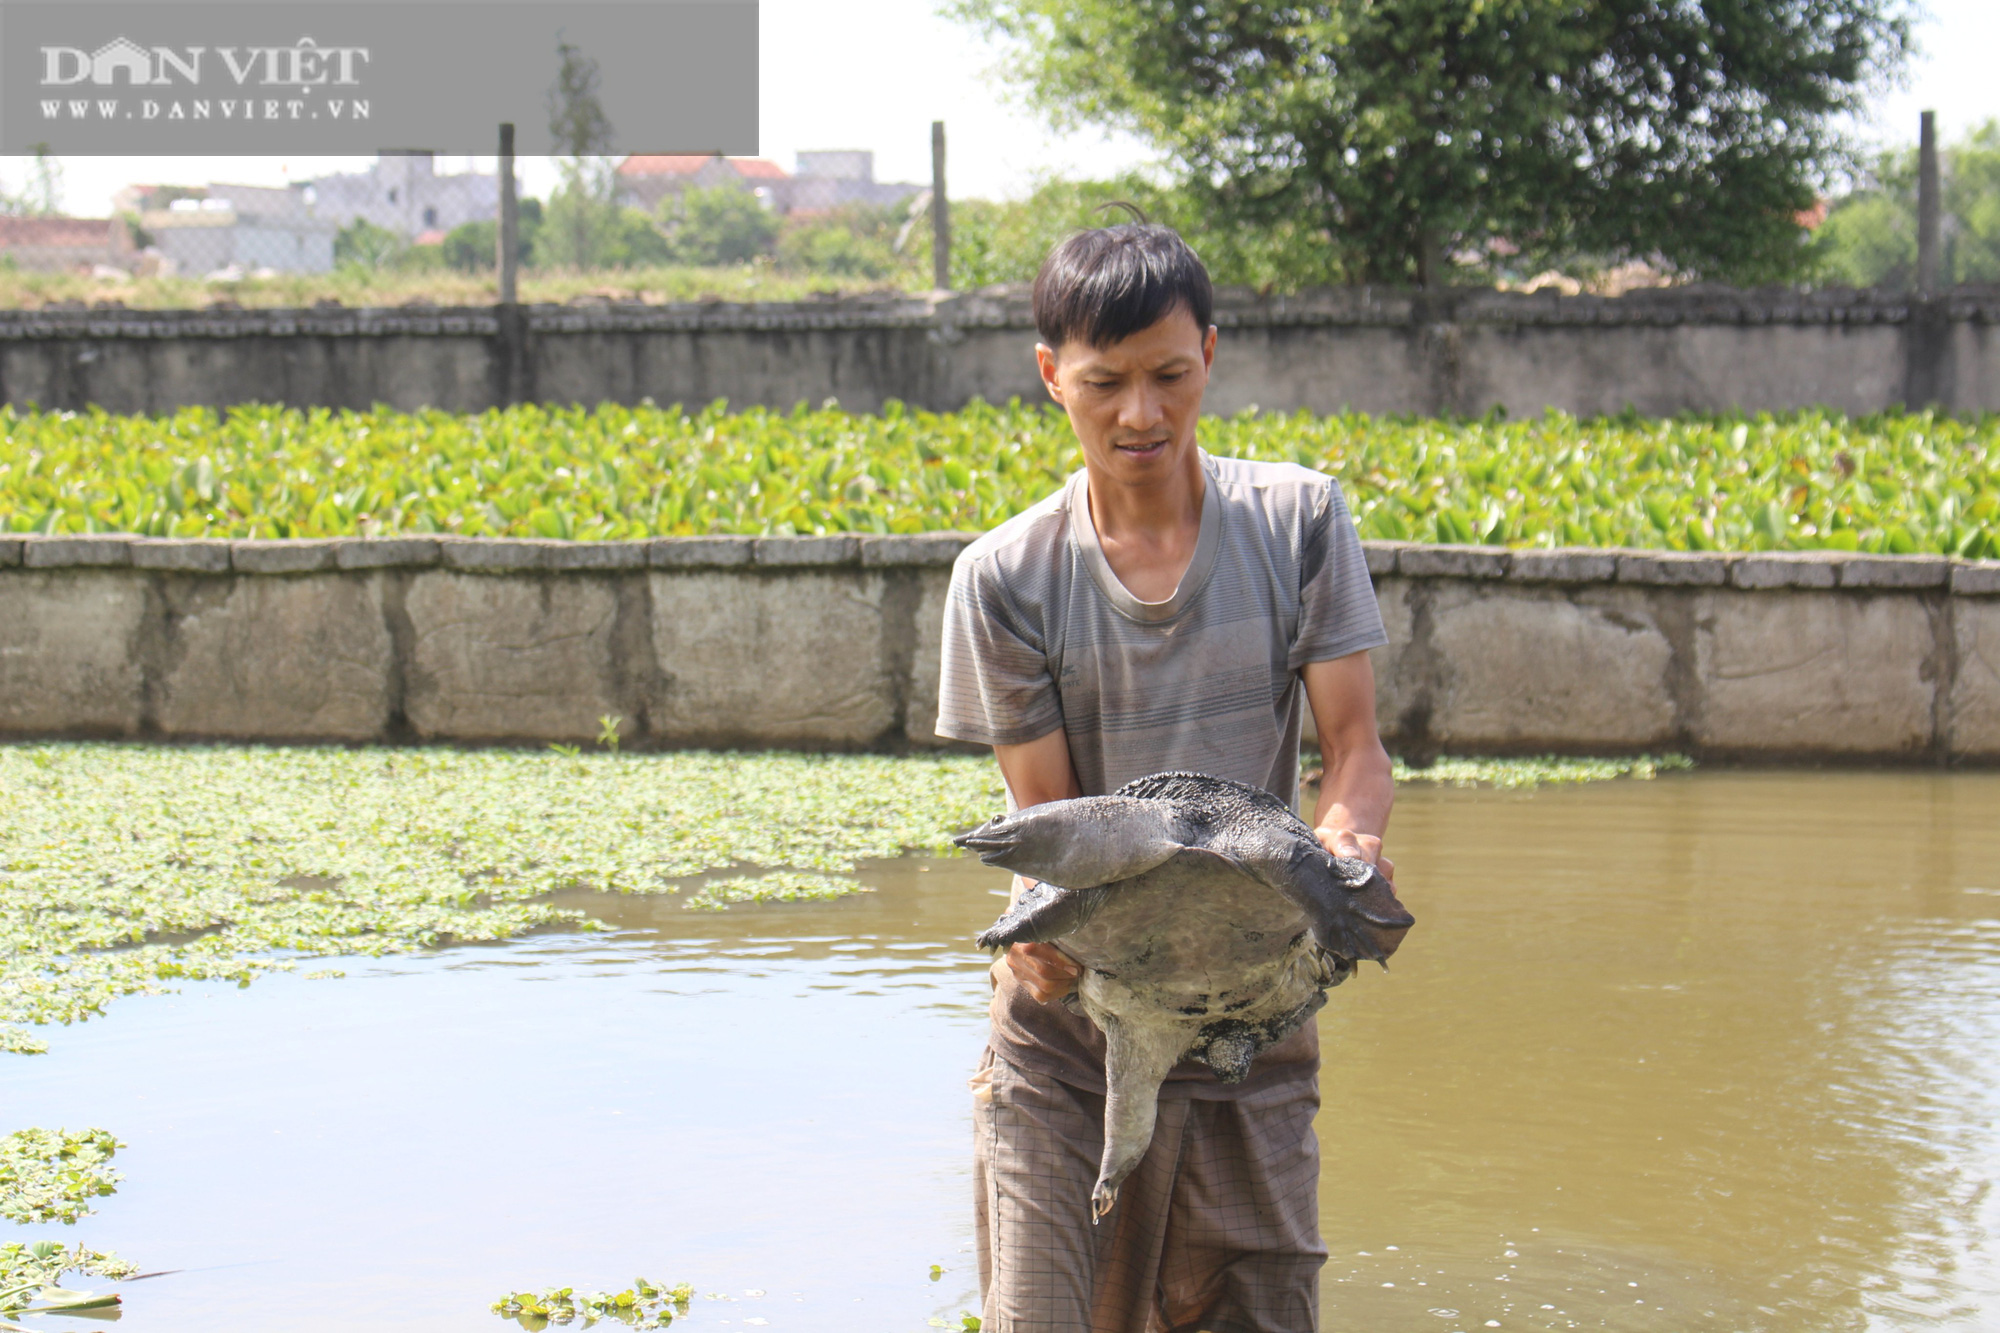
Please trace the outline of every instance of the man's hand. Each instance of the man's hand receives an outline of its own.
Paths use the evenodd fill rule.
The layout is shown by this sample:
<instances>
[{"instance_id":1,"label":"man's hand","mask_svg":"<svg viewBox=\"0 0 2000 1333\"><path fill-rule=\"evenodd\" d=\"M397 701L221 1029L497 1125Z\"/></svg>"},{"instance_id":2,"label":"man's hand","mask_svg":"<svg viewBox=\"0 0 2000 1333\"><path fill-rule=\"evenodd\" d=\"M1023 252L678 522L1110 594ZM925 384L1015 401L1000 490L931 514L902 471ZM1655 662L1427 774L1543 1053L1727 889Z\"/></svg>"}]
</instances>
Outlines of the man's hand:
<instances>
[{"instance_id":1,"label":"man's hand","mask_svg":"<svg viewBox=\"0 0 2000 1333\"><path fill-rule=\"evenodd\" d=\"M1376 866L1383 878L1394 884L1394 861L1381 855L1382 843L1381 838L1347 829L1330 827L1315 828L1315 834L1329 853L1337 857L1351 857L1365 860Z\"/></svg>"},{"instance_id":2,"label":"man's hand","mask_svg":"<svg viewBox=\"0 0 2000 1333\"><path fill-rule=\"evenodd\" d=\"M1053 945L1045 943L1019 943L1009 947L1007 957L1008 968L1037 1001L1045 1004L1059 999L1071 991L1082 969Z\"/></svg>"}]
</instances>

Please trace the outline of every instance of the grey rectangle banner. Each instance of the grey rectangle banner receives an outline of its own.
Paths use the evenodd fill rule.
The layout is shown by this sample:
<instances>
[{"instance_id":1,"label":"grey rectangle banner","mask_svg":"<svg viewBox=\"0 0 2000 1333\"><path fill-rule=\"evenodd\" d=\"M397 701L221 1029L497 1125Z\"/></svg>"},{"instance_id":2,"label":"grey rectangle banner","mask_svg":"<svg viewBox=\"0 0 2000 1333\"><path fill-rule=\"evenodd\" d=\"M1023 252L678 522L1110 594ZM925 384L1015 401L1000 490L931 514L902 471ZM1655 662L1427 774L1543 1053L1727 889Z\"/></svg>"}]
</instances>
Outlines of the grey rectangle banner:
<instances>
[{"instance_id":1,"label":"grey rectangle banner","mask_svg":"<svg viewBox=\"0 0 2000 1333\"><path fill-rule=\"evenodd\" d=\"M392 147L475 154L493 151L497 123L515 123L519 153L563 152L550 131L550 94L560 68L558 45L567 42L598 69L597 96L611 127L603 152L756 153L758 12L755 0L427 0L302 0L292 3L0 0L0 152L22 154L44 145L53 154L364 154Z\"/></svg>"}]
</instances>

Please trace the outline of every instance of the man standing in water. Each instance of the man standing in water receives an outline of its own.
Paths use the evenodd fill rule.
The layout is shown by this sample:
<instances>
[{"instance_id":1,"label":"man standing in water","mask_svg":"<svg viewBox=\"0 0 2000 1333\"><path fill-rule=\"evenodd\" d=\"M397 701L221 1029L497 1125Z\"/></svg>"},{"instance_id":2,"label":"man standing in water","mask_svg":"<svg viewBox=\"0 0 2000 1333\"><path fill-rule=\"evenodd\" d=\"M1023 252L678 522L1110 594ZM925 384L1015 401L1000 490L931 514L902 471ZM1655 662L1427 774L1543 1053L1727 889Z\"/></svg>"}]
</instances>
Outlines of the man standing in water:
<instances>
[{"instance_id":1,"label":"man standing in water","mask_svg":"<svg viewBox=\"0 0 2000 1333\"><path fill-rule=\"evenodd\" d=\"M1035 282L1036 356L1049 395L1067 411L1086 464L1061 490L973 543L956 562L945 619L939 735L993 746L1014 808L1109 791L1148 773L1182 769L1238 780L1296 802L1303 698L1310 702L1326 772L1312 822L1328 850L1377 862L1393 797L1389 761L1376 731L1370 649L1386 641L1361 549L1337 483L1300 466L1211 458L1196 446L1196 423L1216 348L1210 279L1200 261L1172 229L1138 222L1077 233L1050 252ZM990 1039L974 1080L977 1244L987 1333L1307 1333L1317 1326L1318 1273L1327 1255L1317 1229L1317 1033L1311 1023L1262 1055L1244 1083L1223 1086L1205 1066L1183 1061L1164 1086L1153 1144L1102 1226L1092 1226L1089 1202L1102 1148L1104 1040L1088 1019L1062 1004L1079 971L1054 944L1015 945L995 967Z\"/></svg>"}]
</instances>

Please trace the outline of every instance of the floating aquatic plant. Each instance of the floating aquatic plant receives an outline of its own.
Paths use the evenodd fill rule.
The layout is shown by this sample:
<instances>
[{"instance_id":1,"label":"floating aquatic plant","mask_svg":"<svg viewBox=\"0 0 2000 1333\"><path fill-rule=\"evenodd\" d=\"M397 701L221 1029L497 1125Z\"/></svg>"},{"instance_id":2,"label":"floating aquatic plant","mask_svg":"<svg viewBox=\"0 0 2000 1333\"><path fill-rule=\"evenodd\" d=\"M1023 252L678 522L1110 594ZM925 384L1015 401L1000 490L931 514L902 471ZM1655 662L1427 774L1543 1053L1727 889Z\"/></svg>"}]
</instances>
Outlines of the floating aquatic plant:
<instances>
[{"instance_id":1,"label":"floating aquatic plant","mask_svg":"<svg viewBox=\"0 0 2000 1333\"><path fill-rule=\"evenodd\" d=\"M70 1224L91 1213L90 1199L113 1194L120 1175L104 1165L122 1144L101 1128L75 1132L32 1128L0 1136L0 1216L24 1225L54 1221ZM47 1241L0 1244L0 1316L54 1313L102 1314L119 1306L119 1296L65 1288L60 1281L71 1272L114 1278L130 1276L137 1268L109 1253ZM24 1333L20 1325L0 1317L0 1329Z\"/></svg>"},{"instance_id":2,"label":"floating aquatic plant","mask_svg":"<svg viewBox=\"0 0 2000 1333\"><path fill-rule=\"evenodd\" d=\"M88 1129L80 1132L31 1128L0 1136L0 1216L19 1224L55 1222L71 1224L94 1211L88 1200L113 1194L121 1175L106 1164L122 1144L105 1129Z\"/></svg>"},{"instance_id":3,"label":"floating aquatic plant","mask_svg":"<svg viewBox=\"0 0 2000 1333\"><path fill-rule=\"evenodd\" d=\"M1693 769L1694 761L1682 754L1611 759L1581 758L1548 755L1523 758L1439 758L1424 767L1412 767L1401 760L1394 761L1394 777L1397 782L1427 782L1453 786L1483 785L1505 788L1529 788L1546 784L1569 784L1626 778L1649 780L1663 772Z\"/></svg>"},{"instance_id":4,"label":"floating aquatic plant","mask_svg":"<svg viewBox=\"0 0 2000 1333\"><path fill-rule=\"evenodd\" d=\"M578 1293L572 1288L552 1288L537 1292L514 1292L492 1303L492 1312L513 1319L525 1329L540 1330L551 1324L566 1325L580 1318L585 1328L604 1318L614 1319L636 1329L656 1329L668 1327L678 1314L686 1314L694 1293L691 1284L683 1283L671 1288L660 1287L641 1277L629 1289L616 1293Z\"/></svg>"},{"instance_id":5,"label":"floating aquatic plant","mask_svg":"<svg viewBox=\"0 0 2000 1333\"><path fill-rule=\"evenodd\" d=\"M1001 792L992 761L972 756L892 757L694 752L662 755L561 752L154 747L102 744L0 746L0 949L0 1048L33 1052L44 1044L23 1025L80 1022L117 997L193 978L249 981L298 957L412 952L454 941L500 940L546 924L593 928L585 914L546 901L553 891L576 887L639 893L676 892L715 872L756 868L784 873L719 880L691 895L690 906L779 901L857 891L856 863L910 851L949 852L948 836L987 817Z\"/></svg>"},{"instance_id":6,"label":"floating aquatic plant","mask_svg":"<svg viewBox=\"0 0 2000 1333\"><path fill-rule=\"evenodd\" d=\"M478 413L191 407L155 416L0 409L0 530L226 537L301 537L428 532L586 539L663 535L985 530L1033 505L1081 463L1067 420L1052 405L973 405L939 414L890 403L878 414L816 410L524 405ZM2000 557L2000 415L1966 421L1924 412L1851 417L1816 409L1782 414L1578 419L1555 412L1519 421L1245 412L1201 421L1201 443L1214 454L1304 463L1339 477L1363 537L1509 546L1626 546L1680 549L1839 549Z\"/></svg>"}]
</instances>

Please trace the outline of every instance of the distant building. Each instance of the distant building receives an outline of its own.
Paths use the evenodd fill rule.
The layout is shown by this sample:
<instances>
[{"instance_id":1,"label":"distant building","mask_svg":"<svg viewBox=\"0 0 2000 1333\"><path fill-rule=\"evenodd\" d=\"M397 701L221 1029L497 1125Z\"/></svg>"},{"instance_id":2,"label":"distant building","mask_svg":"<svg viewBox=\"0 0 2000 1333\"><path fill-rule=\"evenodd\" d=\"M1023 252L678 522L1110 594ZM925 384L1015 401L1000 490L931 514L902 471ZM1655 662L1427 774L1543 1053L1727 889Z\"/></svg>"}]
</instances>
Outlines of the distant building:
<instances>
[{"instance_id":1,"label":"distant building","mask_svg":"<svg viewBox=\"0 0 2000 1333\"><path fill-rule=\"evenodd\" d=\"M491 220L498 215L498 177L473 173L438 175L431 152L383 152L369 170L274 187L216 183L201 187L134 185L117 192L114 208L137 214L152 243L177 272L199 274L232 269L239 271L326 272L334 267L334 240L339 231L361 219L413 242L471 221Z\"/></svg>"},{"instance_id":2,"label":"distant building","mask_svg":"<svg viewBox=\"0 0 2000 1333\"><path fill-rule=\"evenodd\" d=\"M663 198L691 187L706 188L726 184L748 189L769 201L771 187L788 179L779 165L762 158L726 157L720 154L635 154L627 156L615 170L620 201L652 213Z\"/></svg>"},{"instance_id":3,"label":"distant building","mask_svg":"<svg viewBox=\"0 0 2000 1333\"><path fill-rule=\"evenodd\" d=\"M47 216L0 216L0 258L21 270L52 272L90 271L101 264L131 270L138 257L128 228L122 220Z\"/></svg>"},{"instance_id":4,"label":"distant building","mask_svg":"<svg viewBox=\"0 0 2000 1333\"><path fill-rule=\"evenodd\" d=\"M822 212L852 204L876 206L901 203L922 192L925 187L913 184L876 182L873 177L873 155L871 150L818 150L797 153L795 173L787 173L769 159L692 154L633 154L616 168L621 201L652 213L665 197L691 187L734 186L752 191L779 215Z\"/></svg>"},{"instance_id":5,"label":"distant building","mask_svg":"<svg viewBox=\"0 0 2000 1333\"><path fill-rule=\"evenodd\" d=\"M817 213L855 204L873 207L901 204L929 188L920 184L879 182L874 179L873 153L869 150L815 150L796 154L796 171L784 185L778 208L783 213Z\"/></svg>"},{"instance_id":6,"label":"distant building","mask_svg":"<svg viewBox=\"0 0 2000 1333\"><path fill-rule=\"evenodd\" d=\"M181 274L200 275L222 270L321 273L334 268L333 243L337 228L305 206L296 187L264 187L220 184L207 187L207 197L173 199L163 208L150 208L140 212L140 225L162 257Z\"/></svg>"},{"instance_id":7,"label":"distant building","mask_svg":"<svg viewBox=\"0 0 2000 1333\"><path fill-rule=\"evenodd\" d=\"M396 151L379 153L376 164L366 172L325 176L295 188L315 215L342 228L361 218L409 240L428 230L448 231L464 223L497 219L499 204L499 177L474 173L438 175L432 153L426 151Z\"/></svg>"}]
</instances>

